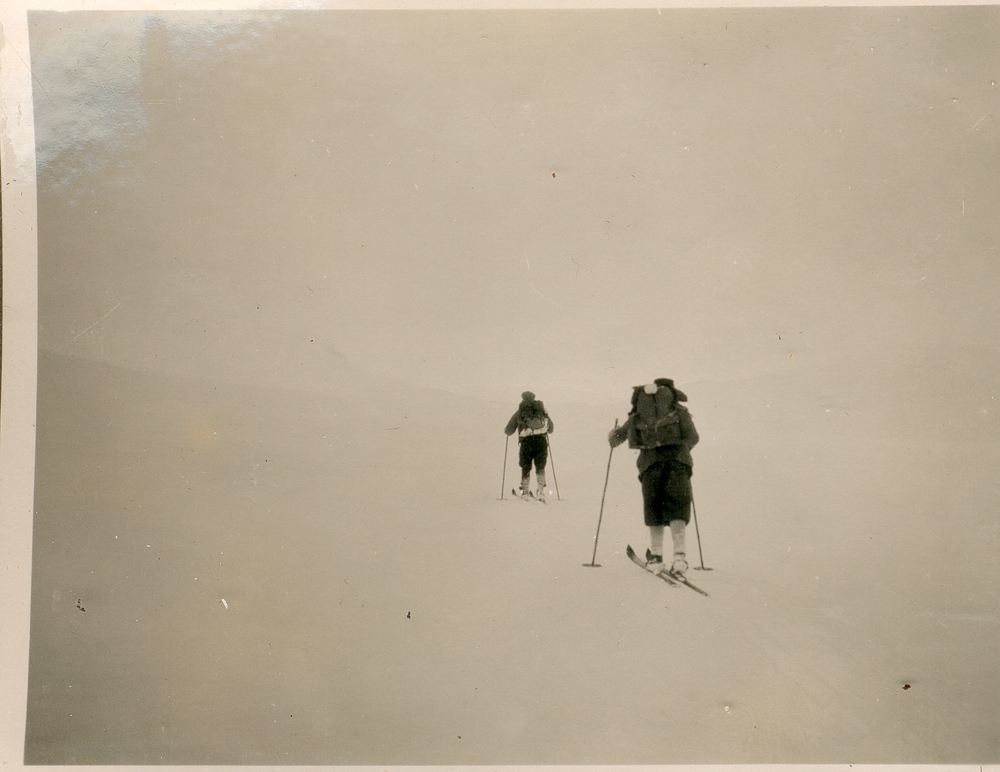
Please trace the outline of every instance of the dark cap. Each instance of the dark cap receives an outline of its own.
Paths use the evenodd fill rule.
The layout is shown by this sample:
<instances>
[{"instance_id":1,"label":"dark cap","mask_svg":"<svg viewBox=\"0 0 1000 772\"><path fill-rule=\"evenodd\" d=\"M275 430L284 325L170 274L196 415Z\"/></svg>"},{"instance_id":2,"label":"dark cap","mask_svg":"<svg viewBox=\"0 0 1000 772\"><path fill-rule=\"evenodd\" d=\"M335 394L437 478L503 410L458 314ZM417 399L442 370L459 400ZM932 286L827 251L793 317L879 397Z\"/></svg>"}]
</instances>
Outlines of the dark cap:
<instances>
[{"instance_id":1,"label":"dark cap","mask_svg":"<svg viewBox=\"0 0 1000 772\"><path fill-rule=\"evenodd\" d=\"M521 396L523 400L528 401L532 401L535 399L535 395L529 391L524 391Z\"/></svg>"},{"instance_id":2,"label":"dark cap","mask_svg":"<svg viewBox=\"0 0 1000 772\"><path fill-rule=\"evenodd\" d=\"M675 395L675 399L678 401L687 401L687 397L683 392L676 388L672 379L664 378L658 378L654 380L654 384L661 386L669 386Z\"/></svg>"}]
</instances>

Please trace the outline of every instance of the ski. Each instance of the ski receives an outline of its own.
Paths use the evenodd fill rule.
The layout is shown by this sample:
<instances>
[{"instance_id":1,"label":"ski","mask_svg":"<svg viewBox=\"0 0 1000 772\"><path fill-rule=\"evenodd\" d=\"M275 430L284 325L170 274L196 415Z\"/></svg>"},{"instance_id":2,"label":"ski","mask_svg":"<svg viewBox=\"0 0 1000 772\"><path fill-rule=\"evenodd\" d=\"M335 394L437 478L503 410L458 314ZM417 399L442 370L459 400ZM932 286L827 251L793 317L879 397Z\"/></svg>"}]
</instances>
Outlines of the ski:
<instances>
[{"instance_id":1,"label":"ski","mask_svg":"<svg viewBox=\"0 0 1000 772\"><path fill-rule=\"evenodd\" d=\"M679 585L674 580L664 573L651 571L647 566L646 562L639 557L629 545L627 545L626 553L633 562L644 570L663 580L669 585L673 587L678 587Z\"/></svg>"},{"instance_id":2,"label":"ski","mask_svg":"<svg viewBox=\"0 0 1000 772\"><path fill-rule=\"evenodd\" d=\"M670 570L654 574L674 586L683 585L704 596L709 597L707 592L691 583L685 577L675 573ZM627 554L631 560L644 569L652 573L648 568L646 564L634 551L629 544L627 547Z\"/></svg>"},{"instance_id":3,"label":"ski","mask_svg":"<svg viewBox=\"0 0 1000 772\"><path fill-rule=\"evenodd\" d=\"M512 488L511 492L513 497L524 500L528 501L528 500L542 503L543 504L548 503L543 499L537 498L534 494L529 491L526 498L522 496L520 492L516 488Z\"/></svg>"},{"instance_id":4,"label":"ski","mask_svg":"<svg viewBox=\"0 0 1000 772\"><path fill-rule=\"evenodd\" d=\"M709 597L709 593L689 582L686 577L682 576L671 571L667 571L666 574L675 581L686 586L704 596Z\"/></svg>"}]
</instances>

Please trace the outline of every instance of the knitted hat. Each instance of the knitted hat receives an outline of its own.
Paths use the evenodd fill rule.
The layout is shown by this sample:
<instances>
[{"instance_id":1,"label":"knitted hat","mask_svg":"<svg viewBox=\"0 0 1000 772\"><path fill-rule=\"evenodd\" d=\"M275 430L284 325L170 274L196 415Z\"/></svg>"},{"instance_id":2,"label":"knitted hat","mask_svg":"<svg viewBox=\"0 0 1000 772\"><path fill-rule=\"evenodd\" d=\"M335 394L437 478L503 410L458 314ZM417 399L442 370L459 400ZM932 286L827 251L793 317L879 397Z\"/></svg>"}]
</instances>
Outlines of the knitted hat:
<instances>
[{"instance_id":1,"label":"knitted hat","mask_svg":"<svg viewBox=\"0 0 1000 772\"><path fill-rule=\"evenodd\" d=\"M521 396L523 400L528 401L532 401L535 399L535 395L529 391L524 391Z\"/></svg>"}]
</instances>

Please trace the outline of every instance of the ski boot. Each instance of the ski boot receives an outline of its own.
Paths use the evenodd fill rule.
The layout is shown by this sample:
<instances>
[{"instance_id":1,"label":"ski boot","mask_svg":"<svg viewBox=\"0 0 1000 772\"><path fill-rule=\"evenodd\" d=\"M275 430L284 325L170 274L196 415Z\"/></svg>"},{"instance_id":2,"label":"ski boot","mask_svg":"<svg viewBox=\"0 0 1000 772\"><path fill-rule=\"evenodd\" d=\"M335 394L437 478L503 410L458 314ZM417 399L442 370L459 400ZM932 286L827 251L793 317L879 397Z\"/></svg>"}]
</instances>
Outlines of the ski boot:
<instances>
[{"instance_id":1,"label":"ski boot","mask_svg":"<svg viewBox=\"0 0 1000 772\"><path fill-rule=\"evenodd\" d=\"M673 558L673 562L671 566L671 573L682 578L684 577L689 567L686 558L685 553L681 552L675 552Z\"/></svg>"},{"instance_id":2,"label":"ski boot","mask_svg":"<svg viewBox=\"0 0 1000 772\"><path fill-rule=\"evenodd\" d=\"M547 503L546 492L543 487L539 487L535 494L535 498L536 498L543 503Z\"/></svg>"},{"instance_id":3,"label":"ski boot","mask_svg":"<svg viewBox=\"0 0 1000 772\"><path fill-rule=\"evenodd\" d=\"M661 573L665 568L663 563L662 556L652 554L649 548L646 549L646 569L655 574Z\"/></svg>"}]
</instances>

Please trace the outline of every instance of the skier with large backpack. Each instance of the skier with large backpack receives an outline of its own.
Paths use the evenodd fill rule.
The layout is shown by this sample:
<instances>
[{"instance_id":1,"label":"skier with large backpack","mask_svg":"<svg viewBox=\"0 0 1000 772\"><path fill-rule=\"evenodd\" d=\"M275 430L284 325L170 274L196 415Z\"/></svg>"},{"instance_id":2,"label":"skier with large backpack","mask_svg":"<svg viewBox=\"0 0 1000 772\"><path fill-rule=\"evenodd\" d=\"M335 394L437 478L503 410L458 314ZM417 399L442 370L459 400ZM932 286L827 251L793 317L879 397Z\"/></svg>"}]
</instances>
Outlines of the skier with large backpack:
<instances>
[{"instance_id":1,"label":"skier with large backpack","mask_svg":"<svg viewBox=\"0 0 1000 772\"><path fill-rule=\"evenodd\" d=\"M507 437L518 432L519 448L519 463L521 470L521 498L526 499L531 498L530 485L530 472L534 465L537 481L537 499L546 503L546 484L545 469L548 458L548 434L554 431L554 425L543 404L532 392L527 391L521 394L522 400L517 409L508 422L504 430Z\"/></svg>"},{"instance_id":2,"label":"skier with large backpack","mask_svg":"<svg viewBox=\"0 0 1000 772\"><path fill-rule=\"evenodd\" d=\"M672 379L658 378L651 384L634 387L629 415L624 424L612 430L607 437L613 449L627 440L630 448L639 449L637 463L644 501L644 521L650 532L650 546L646 554L647 568L655 573L666 570L683 577L688 568L685 546L685 529L690 520L692 496L691 479L693 462L690 450L697 444L699 437L689 411L680 402L688 401L686 395L675 387ZM663 562L663 542L665 526L670 528L673 544L673 558L669 569Z\"/></svg>"}]
</instances>

